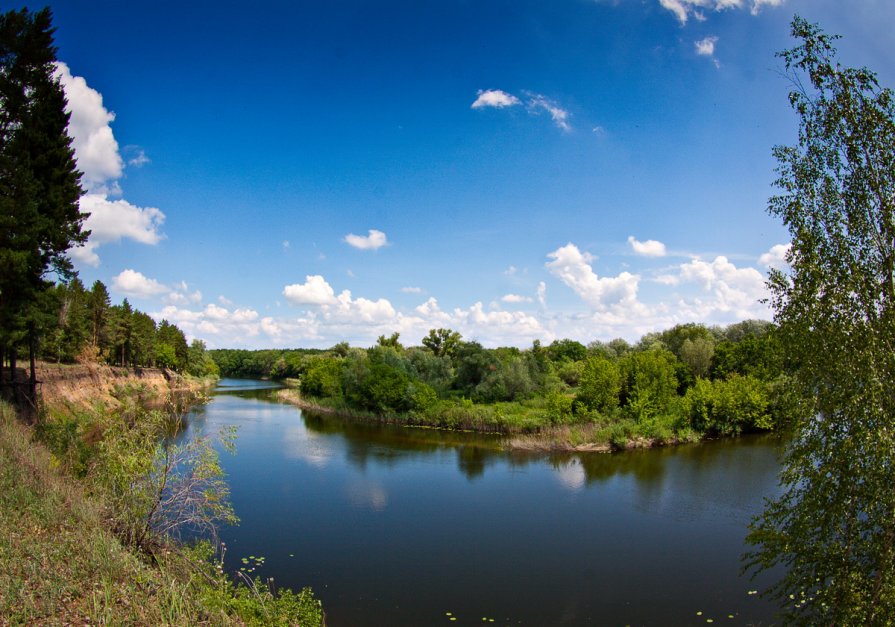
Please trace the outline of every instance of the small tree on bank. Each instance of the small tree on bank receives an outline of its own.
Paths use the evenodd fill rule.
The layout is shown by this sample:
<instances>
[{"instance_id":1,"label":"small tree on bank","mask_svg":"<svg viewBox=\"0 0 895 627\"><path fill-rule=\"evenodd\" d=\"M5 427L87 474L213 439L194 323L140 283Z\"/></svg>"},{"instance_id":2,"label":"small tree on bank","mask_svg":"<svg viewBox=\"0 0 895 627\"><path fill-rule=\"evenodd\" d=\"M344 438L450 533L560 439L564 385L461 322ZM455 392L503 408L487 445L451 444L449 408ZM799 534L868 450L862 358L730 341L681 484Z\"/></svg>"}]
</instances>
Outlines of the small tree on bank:
<instances>
[{"instance_id":1,"label":"small tree on bank","mask_svg":"<svg viewBox=\"0 0 895 627\"><path fill-rule=\"evenodd\" d=\"M839 66L833 38L797 16L792 23L792 34L801 44L780 54L795 84L789 100L801 119L798 146L775 147L781 193L770 200L769 211L782 219L792 235L788 273L772 272L769 283L782 345L797 367L793 384L801 404L795 434L786 456L781 481L784 491L752 525L748 540L754 547L747 565L755 572L782 564L787 573L769 592L783 603L785 624L888 625L895 615L895 294L895 107L891 90L880 88L873 72Z\"/></svg>"}]
</instances>

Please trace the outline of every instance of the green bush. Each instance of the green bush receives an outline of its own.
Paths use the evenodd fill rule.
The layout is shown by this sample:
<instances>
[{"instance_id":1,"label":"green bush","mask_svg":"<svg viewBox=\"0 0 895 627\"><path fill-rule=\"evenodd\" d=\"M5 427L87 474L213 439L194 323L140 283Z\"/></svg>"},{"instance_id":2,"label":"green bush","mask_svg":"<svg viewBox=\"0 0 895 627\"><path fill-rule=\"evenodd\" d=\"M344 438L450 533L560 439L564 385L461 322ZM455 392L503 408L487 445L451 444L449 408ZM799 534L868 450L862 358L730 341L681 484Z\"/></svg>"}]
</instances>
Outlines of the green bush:
<instances>
[{"instance_id":1,"label":"green bush","mask_svg":"<svg viewBox=\"0 0 895 627\"><path fill-rule=\"evenodd\" d=\"M588 358L584 364L580 378L576 400L591 410L596 410L603 413L610 412L618 406L619 396L621 389L621 375L617 363L603 355Z\"/></svg>"},{"instance_id":2,"label":"green bush","mask_svg":"<svg viewBox=\"0 0 895 627\"><path fill-rule=\"evenodd\" d=\"M338 398L341 394L341 364L340 360L328 357L314 357L309 360L305 371L301 378L300 389L302 393L309 396Z\"/></svg>"},{"instance_id":3,"label":"green bush","mask_svg":"<svg viewBox=\"0 0 895 627\"><path fill-rule=\"evenodd\" d=\"M629 415L637 421L642 421L660 413L666 412L671 402L676 396L678 381L675 373L677 360L671 352L660 348L630 353L620 360L619 365L622 377L622 388L621 395Z\"/></svg>"},{"instance_id":4,"label":"green bush","mask_svg":"<svg viewBox=\"0 0 895 627\"><path fill-rule=\"evenodd\" d=\"M770 403L767 385L754 377L734 375L727 379L711 381L700 379L688 390L685 399L685 408L693 428L700 432L727 435L735 435L749 429L773 429L774 420L769 410Z\"/></svg>"}]
</instances>

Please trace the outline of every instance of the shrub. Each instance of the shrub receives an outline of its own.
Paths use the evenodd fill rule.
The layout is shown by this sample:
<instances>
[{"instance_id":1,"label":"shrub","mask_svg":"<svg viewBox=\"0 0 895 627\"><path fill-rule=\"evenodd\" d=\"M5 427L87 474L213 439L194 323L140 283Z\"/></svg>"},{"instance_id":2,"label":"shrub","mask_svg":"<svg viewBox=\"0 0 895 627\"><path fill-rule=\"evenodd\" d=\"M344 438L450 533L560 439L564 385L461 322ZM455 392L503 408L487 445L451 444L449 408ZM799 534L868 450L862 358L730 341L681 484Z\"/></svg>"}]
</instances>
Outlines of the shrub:
<instances>
[{"instance_id":1,"label":"shrub","mask_svg":"<svg viewBox=\"0 0 895 627\"><path fill-rule=\"evenodd\" d=\"M582 370L576 400L586 406L588 409L608 413L618 406L621 383L621 375L617 363L602 355L587 359Z\"/></svg>"}]
</instances>

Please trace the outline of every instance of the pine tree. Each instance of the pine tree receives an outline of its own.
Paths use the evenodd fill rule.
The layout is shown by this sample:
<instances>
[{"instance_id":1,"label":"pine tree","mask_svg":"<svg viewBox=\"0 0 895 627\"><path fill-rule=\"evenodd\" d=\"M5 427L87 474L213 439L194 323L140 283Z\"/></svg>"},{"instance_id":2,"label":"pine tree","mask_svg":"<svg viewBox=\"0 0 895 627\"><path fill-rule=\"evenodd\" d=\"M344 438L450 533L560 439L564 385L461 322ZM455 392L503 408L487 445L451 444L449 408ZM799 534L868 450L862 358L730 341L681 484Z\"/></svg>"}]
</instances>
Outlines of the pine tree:
<instances>
[{"instance_id":1,"label":"pine tree","mask_svg":"<svg viewBox=\"0 0 895 627\"><path fill-rule=\"evenodd\" d=\"M73 276L72 265L65 253L71 246L85 242L89 233L81 228L86 216L79 211L80 178L67 130L69 119L64 91L54 75L56 58L50 9L32 13L24 9L0 15L0 350L10 356L10 366L14 369L16 351L23 343L27 345L31 359L31 395L35 394L34 358L40 336L54 321L46 309L47 294L54 283L46 279L52 273L63 280Z\"/></svg>"}]
</instances>

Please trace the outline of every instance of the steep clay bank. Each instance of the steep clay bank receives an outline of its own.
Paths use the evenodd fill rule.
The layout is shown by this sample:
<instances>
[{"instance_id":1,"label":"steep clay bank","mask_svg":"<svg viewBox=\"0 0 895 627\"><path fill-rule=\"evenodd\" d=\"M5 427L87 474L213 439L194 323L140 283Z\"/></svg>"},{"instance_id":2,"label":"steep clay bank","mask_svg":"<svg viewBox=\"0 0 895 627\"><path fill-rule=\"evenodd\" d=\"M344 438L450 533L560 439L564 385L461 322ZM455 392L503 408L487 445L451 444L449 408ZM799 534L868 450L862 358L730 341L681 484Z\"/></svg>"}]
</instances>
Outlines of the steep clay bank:
<instances>
[{"instance_id":1,"label":"steep clay bank","mask_svg":"<svg viewBox=\"0 0 895 627\"><path fill-rule=\"evenodd\" d=\"M212 384L209 380L184 377L170 370L157 368L126 368L97 364L57 364L38 362L36 372L37 379L40 383L40 391L44 404L49 407L90 408L100 404L110 410L121 406L120 390L128 387L138 390L140 402L149 405L162 405L176 397L200 394Z\"/></svg>"}]
</instances>

